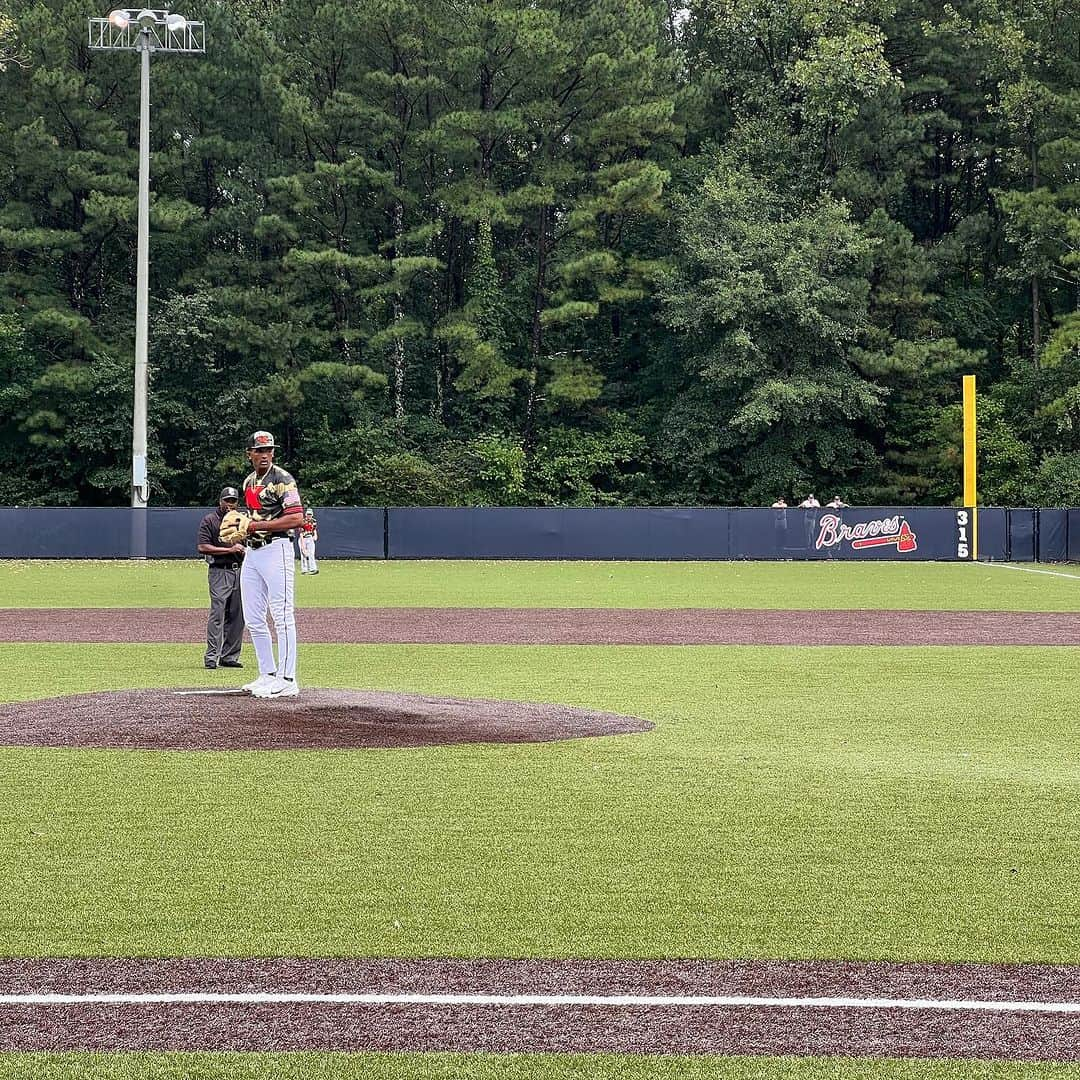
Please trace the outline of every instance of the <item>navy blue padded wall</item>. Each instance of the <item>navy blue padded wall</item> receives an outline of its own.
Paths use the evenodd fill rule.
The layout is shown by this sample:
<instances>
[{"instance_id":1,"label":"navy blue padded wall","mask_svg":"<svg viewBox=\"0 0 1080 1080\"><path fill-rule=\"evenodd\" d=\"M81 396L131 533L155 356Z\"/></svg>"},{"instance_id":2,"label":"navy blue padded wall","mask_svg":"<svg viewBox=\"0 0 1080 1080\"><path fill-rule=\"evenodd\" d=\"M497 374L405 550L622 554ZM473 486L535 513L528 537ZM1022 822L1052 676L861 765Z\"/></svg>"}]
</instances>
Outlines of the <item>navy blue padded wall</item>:
<instances>
[{"instance_id":1,"label":"navy blue padded wall","mask_svg":"<svg viewBox=\"0 0 1080 1080\"><path fill-rule=\"evenodd\" d=\"M714 508L395 508L327 508L317 511L320 557L369 558L392 558L711 559L897 558L956 559L957 510L948 508L859 508L843 509L835 517L846 527L897 515L916 536L917 547L903 552L895 542L855 549L849 537L830 544L826 507L816 511ZM0 507L0 558L128 558L135 552L153 558L196 558L196 536L205 508L39 508ZM1043 510L1037 526L1035 509L983 508L979 513L979 552L981 558L1029 560L1080 560L1080 510Z\"/></svg>"},{"instance_id":2,"label":"navy blue padded wall","mask_svg":"<svg viewBox=\"0 0 1080 1080\"><path fill-rule=\"evenodd\" d=\"M146 555L150 558L201 558L197 551L198 531L203 517L209 512L209 508L151 508L147 515L147 536Z\"/></svg>"},{"instance_id":3,"label":"navy blue padded wall","mask_svg":"<svg viewBox=\"0 0 1080 1080\"><path fill-rule=\"evenodd\" d=\"M319 558L384 558L384 527L385 511L381 508L327 508L316 512L318 535L317 554ZM199 557L195 547L198 527L208 509L176 508L150 509L148 555L152 558L178 558Z\"/></svg>"},{"instance_id":4,"label":"navy blue padded wall","mask_svg":"<svg viewBox=\"0 0 1080 1080\"><path fill-rule=\"evenodd\" d=\"M1001 507L983 507L978 509L978 558L993 561L1005 561L1008 557L1008 529L1006 509Z\"/></svg>"},{"instance_id":5,"label":"navy blue padded wall","mask_svg":"<svg viewBox=\"0 0 1080 1080\"><path fill-rule=\"evenodd\" d=\"M698 508L393 508L388 511L389 558L584 559L719 560L733 558L762 559L869 559L954 560L960 558L958 540L958 511L950 508L859 508L838 510Z\"/></svg>"},{"instance_id":6,"label":"navy blue padded wall","mask_svg":"<svg viewBox=\"0 0 1080 1080\"><path fill-rule=\"evenodd\" d=\"M1080 562L1080 509L1070 508L1067 512L1068 531L1067 538L1067 557L1070 562Z\"/></svg>"},{"instance_id":7,"label":"navy blue padded wall","mask_svg":"<svg viewBox=\"0 0 1080 1080\"><path fill-rule=\"evenodd\" d=\"M0 558L126 559L134 555L157 559L201 558L197 551L199 524L210 508L151 508L143 512L121 507L93 508L20 508L0 507ZM334 508L317 512L319 533L318 556L323 557L360 558L383 558L385 511L381 508Z\"/></svg>"},{"instance_id":8,"label":"navy blue padded wall","mask_svg":"<svg viewBox=\"0 0 1080 1080\"><path fill-rule=\"evenodd\" d=\"M1009 544L1009 561L1034 561L1036 554L1035 534L1036 530L1036 510L1028 508L1017 508L1008 510Z\"/></svg>"},{"instance_id":9,"label":"navy blue padded wall","mask_svg":"<svg viewBox=\"0 0 1080 1080\"><path fill-rule=\"evenodd\" d=\"M10 508L0 508L0 556L7 558L127 558L131 555L133 511L129 508L104 508L52 507Z\"/></svg>"},{"instance_id":10,"label":"navy blue padded wall","mask_svg":"<svg viewBox=\"0 0 1080 1080\"><path fill-rule=\"evenodd\" d=\"M314 512L317 525L318 538L316 553L318 558L351 558L380 559L385 557L384 542L385 510L381 508L320 508L315 507Z\"/></svg>"},{"instance_id":11,"label":"navy blue padded wall","mask_svg":"<svg viewBox=\"0 0 1080 1080\"><path fill-rule=\"evenodd\" d=\"M841 508L731 509L731 558L807 560L958 560L958 518L956 509L935 507L863 507Z\"/></svg>"},{"instance_id":12,"label":"navy blue padded wall","mask_svg":"<svg viewBox=\"0 0 1080 1080\"><path fill-rule=\"evenodd\" d=\"M389 508L388 513L389 558L576 559L623 559L692 560L727 559L729 555L727 508Z\"/></svg>"},{"instance_id":13,"label":"navy blue padded wall","mask_svg":"<svg viewBox=\"0 0 1080 1080\"><path fill-rule=\"evenodd\" d=\"M1037 561L1042 562L1065 562L1068 557L1068 511L1063 508L1038 509L1037 516Z\"/></svg>"}]
</instances>

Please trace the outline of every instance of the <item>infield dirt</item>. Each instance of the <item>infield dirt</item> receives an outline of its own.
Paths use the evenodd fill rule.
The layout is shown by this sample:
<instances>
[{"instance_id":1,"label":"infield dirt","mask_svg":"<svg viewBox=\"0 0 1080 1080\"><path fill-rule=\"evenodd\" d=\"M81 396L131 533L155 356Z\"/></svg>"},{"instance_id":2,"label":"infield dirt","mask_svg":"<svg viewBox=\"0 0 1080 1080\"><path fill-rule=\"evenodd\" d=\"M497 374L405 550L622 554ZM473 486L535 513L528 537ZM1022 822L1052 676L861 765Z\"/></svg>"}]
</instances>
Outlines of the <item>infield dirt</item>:
<instances>
[{"instance_id":1,"label":"infield dirt","mask_svg":"<svg viewBox=\"0 0 1080 1080\"><path fill-rule=\"evenodd\" d=\"M382 994L734 996L781 998L831 997L1000 1003L1000 1007L975 1010L883 1007L462 1004L422 1002L385 1004L305 1003L15 1003L0 1008L0 1050L250 1050L584 1052L832 1055L1063 1061L1080 1060L1080 1015L1009 1009L1008 1002L1076 1001L1080 991L1080 969L1072 967L863 963L816 961L666 961L326 959L304 958L236 959L50 959L0 960L0 992L6 995L185 994Z\"/></svg>"},{"instance_id":2,"label":"infield dirt","mask_svg":"<svg viewBox=\"0 0 1080 1080\"><path fill-rule=\"evenodd\" d=\"M299 634L302 643L406 644L733 645L876 645L899 646L944 645L1080 645L1080 613L1061 612L656 609L306 608L296 611ZM77 609L0 609L0 642L164 643L205 641L206 610L173 608L81 608Z\"/></svg>"}]
</instances>

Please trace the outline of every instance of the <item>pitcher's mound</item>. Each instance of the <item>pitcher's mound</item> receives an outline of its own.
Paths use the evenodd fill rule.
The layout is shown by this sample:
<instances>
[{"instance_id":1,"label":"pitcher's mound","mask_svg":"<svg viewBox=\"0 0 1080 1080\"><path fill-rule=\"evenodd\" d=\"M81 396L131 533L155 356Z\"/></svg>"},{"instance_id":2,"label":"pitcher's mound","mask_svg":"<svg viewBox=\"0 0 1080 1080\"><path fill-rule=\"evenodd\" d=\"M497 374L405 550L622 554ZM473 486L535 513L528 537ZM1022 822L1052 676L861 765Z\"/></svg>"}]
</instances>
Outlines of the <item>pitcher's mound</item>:
<instances>
[{"instance_id":1,"label":"pitcher's mound","mask_svg":"<svg viewBox=\"0 0 1080 1080\"><path fill-rule=\"evenodd\" d=\"M189 750L336 749L411 747L452 744L542 742L649 731L652 723L636 718L557 705L445 698L364 691L304 689L298 698L269 701L238 693L172 690L106 692L0 705L0 745Z\"/></svg>"}]
</instances>

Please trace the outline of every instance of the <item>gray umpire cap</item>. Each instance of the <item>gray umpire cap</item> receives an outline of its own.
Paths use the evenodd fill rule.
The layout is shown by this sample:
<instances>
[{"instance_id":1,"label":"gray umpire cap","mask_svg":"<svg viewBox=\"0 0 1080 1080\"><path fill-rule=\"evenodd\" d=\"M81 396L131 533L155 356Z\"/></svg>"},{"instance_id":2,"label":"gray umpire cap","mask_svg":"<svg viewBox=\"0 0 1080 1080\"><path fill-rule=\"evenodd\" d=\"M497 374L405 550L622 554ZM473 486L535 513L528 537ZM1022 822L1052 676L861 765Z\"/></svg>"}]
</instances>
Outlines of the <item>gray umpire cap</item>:
<instances>
[{"instance_id":1,"label":"gray umpire cap","mask_svg":"<svg viewBox=\"0 0 1080 1080\"><path fill-rule=\"evenodd\" d=\"M239 495L238 491L235 487L227 486L221 490L219 497L219 501L226 500L239 500Z\"/></svg>"}]
</instances>

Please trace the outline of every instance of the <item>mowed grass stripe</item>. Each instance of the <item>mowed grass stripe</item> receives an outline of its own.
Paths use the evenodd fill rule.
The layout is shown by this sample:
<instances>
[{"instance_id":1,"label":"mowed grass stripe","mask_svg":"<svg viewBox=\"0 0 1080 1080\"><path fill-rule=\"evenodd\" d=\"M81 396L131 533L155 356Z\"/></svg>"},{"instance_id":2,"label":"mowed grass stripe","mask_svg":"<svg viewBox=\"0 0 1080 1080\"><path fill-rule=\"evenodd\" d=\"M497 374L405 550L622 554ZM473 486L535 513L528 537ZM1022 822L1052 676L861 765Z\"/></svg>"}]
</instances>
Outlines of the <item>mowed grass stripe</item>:
<instances>
[{"instance_id":1,"label":"mowed grass stripe","mask_svg":"<svg viewBox=\"0 0 1080 1080\"><path fill-rule=\"evenodd\" d=\"M0 952L10 955L362 955L759 957L1080 962L1080 905L1074 878L1080 841L1080 742L1075 723L1076 650L685 647L400 647L308 646L300 675L310 685L372 687L437 694L557 701L647 716L659 725L648 735L531 746L480 746L403 751L208 754L14 749L0 750L0 857L11 870L0 882ZM6 646L1 649L11 699L110 687L213 684L222 674L193 669L193 649L161 646Z\"/></svg>"},{"instance_id":2,"label":"mowed grass stripe","mask_svg":"<svg viewBox=\"0 0 1080 1080\"><path fill-rule=\"evenodd\" d=\"M1005 1062L819 1058L713 1057L548 1054L470 1055L446 1053L390 1054L293 1053L277 1054L237 1053L135 1053L113 1054L68 1053L62 1054L0 1054L0 1077L4 1080L602 1080L827 1080L972 1080L1073 1080L1080 1075L1080 1065L1043 1062L1009 1063Z\"/></svg>"},{"instance_id":3,"label":"mowed grass stripe","mask_svg":"<svg viewBox=\"0 0 1080 1080\"><path fill-rule=\"evenodd\" d=\"M383 607L518 607L657 608L860 609L1074 611L1080 604L1080 579L1002 572L995 566L954 563L775 563L657 562L323 561L320 576L297 577L298 606ZM144 562L124 560L107 562L36 561L0 562L0 607L198 607L207 603L206 566L199 560Z\"/></svg>"}]
</instances>

